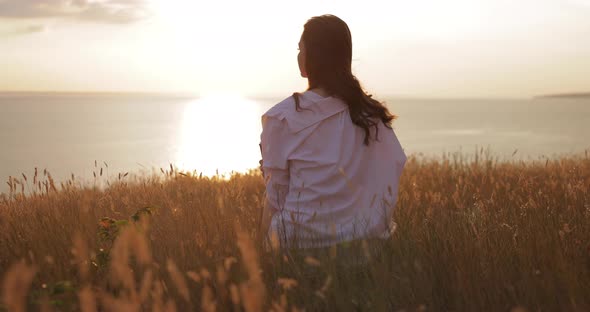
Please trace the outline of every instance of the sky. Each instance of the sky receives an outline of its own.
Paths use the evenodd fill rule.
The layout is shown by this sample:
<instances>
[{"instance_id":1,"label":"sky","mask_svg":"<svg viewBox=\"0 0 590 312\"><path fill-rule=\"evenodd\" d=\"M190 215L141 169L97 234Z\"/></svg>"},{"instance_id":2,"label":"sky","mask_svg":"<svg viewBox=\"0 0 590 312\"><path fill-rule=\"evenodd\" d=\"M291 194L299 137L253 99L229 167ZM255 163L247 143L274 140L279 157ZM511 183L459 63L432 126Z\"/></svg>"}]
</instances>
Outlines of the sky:
<instances>
[{"instance_id":1,"label":"sky","mask_svg":"<svg viewBox=\"0 0 590 312\"><path fill-rule=\"evenodd\" d=\"M62 91L177 92L197 94L237 94L243 96L286 96L306 88L306 81L300 77L296 60L298 41L305 22L309 17L328 13L337 15L348 23L353 37L353 70L368 92L382 96L443 97L526 97L541 94L590 91L590 0L378 0L348 1L307 0L289 1L252 0L246 1L145 0L0 0L0 91Z\"/></svg>"}]
</instances>

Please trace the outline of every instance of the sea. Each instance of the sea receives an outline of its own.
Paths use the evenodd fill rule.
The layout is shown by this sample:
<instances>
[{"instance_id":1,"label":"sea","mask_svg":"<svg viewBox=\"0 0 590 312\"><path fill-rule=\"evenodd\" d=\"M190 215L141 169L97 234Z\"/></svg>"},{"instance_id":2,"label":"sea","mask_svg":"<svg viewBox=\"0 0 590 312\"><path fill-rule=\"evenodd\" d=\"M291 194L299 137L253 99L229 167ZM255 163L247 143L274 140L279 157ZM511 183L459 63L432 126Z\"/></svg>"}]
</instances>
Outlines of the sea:
<instances>
[{"instance_id":1,"label":"sea","mask_svg":"<svg viewBox=\"0 0 590 312\"><path fill-rule=\"evenodd\" d=\"M181 95L133 94L48 93L0 93L0 179L7 182L10 177L31 179L36 167L40 174L46 169L57 182L73 178L86 183L116 179L127 173L138 175L157 173L171 169L207 175L227 175L233 172L243 172L257 167L260 156L259 143L261 127L260 117L264 112L282 99L219 95L202 97ZM472 99L427 99L394 97L383 100L397 118L394 122L394 130L407 154L419 157L441 157L453 154L468 157L484 151L491 157L505 161L534 161L574 154L587 155L590 151L590 98ZM8 185L2 182L0 193L8 192Z\"/></svg>"}]
</instances>

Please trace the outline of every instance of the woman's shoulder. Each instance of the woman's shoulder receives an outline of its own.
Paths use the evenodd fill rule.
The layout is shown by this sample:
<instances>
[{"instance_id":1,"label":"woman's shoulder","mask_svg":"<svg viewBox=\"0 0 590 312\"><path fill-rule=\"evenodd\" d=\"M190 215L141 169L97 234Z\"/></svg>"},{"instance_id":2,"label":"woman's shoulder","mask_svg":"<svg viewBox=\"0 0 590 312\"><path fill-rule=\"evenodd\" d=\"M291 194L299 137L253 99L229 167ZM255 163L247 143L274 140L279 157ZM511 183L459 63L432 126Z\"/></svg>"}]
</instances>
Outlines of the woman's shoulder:
<instances>
[{"instance_id":1,"label":"woman's shoulder","mask_svg":"<svg viewBox=\"0 0 590 312\"><path fill-rule=\"evenodd\" d=\"M279 119L285 119L290 112L295 110L295 100L293 96L289 96L276 104L263 114L263 118L268 117L273 117Z\"/></svg>"}]
</instances>

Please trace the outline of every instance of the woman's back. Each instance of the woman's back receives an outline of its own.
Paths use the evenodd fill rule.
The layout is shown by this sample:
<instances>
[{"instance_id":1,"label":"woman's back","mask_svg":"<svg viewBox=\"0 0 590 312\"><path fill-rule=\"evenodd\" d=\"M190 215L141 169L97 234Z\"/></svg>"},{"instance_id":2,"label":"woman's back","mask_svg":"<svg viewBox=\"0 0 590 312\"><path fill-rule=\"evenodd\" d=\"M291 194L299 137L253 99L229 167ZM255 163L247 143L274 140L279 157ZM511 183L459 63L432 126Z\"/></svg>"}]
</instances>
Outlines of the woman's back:
<instances>
[{"instance_id":1,"label":"woman's back","mask_svg":"<svg viewBox=\"0 0 590 312\"><path fill-rule=\"evenodd\" d=\"M359 238L389 237L393 209L397 198L399 180L406 157L393 130L378 120L376 128L372 128L371 137L379 140L372 139L369 144L364 144L366 133L352 122L347 103L335 97L322 97L308 90L299 96L300 106L297 110L293 96L276 105L263 115L263 130L261 141L265 175L268 180L267 191L275 194L267 194L272 206L278 211L273 215L270 230L285 246L302 248L326 246Z\"/></svg>"}]
</instances>

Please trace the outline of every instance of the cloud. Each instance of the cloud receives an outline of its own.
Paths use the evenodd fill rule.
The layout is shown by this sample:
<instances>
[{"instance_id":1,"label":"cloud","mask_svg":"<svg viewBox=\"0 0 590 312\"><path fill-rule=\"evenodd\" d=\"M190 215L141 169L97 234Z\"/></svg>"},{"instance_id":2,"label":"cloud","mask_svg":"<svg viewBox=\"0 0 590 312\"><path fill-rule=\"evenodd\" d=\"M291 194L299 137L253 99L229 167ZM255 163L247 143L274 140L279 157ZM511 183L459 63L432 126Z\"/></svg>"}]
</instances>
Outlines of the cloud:
<instances>
[{"instance_id":1,"label":"cloud","mask_svg":"<svg viewBox=\"0 0 590 312\"><path fill-rule=\"evenodd\" d=\"M38 25L31 25L20 29L21 33L32 33L43 32L47 30L47 26L45 25L40 24Z\"/></svg>"},{"instance_id":2,"label":"cloud","mask_svg":"<svg viewBox=\"0 0 590 312\"><path fill-rule=\"evenodd\" d=\"M46 25L40 24L36 24L34 25L30 25L23 27L16 28L8 30L0 31L0 37L6 37L19 35L23 35L37 33L45 32L48 28Z\"/></svg>"},{"instance_id":3,"label":"cloud","mask_svg":"<svg viewBox=\"0 0 590 312\"><path fill-rule=\"evenodd\" d=\"M0 0L0 18L48 18L55 17L70 18L79 20L109 23L131 23L148 17L150 12L148 7L147 0L41 0Z\"/></svg>"}]
</instances>

